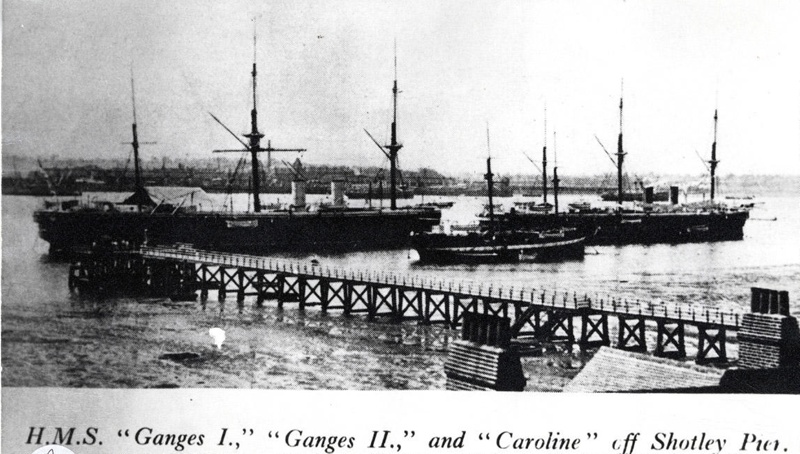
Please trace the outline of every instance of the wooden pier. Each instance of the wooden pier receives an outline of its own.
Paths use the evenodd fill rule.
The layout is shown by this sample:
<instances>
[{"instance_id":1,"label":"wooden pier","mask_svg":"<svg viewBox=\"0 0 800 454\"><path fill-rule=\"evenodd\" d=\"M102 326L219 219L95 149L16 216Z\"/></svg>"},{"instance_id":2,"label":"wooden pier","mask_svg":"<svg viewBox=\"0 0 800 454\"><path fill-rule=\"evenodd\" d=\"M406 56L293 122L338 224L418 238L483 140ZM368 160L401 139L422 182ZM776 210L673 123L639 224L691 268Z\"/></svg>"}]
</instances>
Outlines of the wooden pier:
<instances>
[{"instance_id":1,"label":"wooden pier","mask_svg":"<svg viewBox=\"0 0 800 454\"><path fill-rule=\"evenodd\" d=\"M432 279L392 272L322 267L303 262L282 260L267 257L213 252L184 247L143 247L137 251L83 254L70 266L69 289L102 290L103 282L114 282L106 285L182 299L207 298L209 290L216 290L221 300L232 292L241 303L249 296L255 296L258 306L268 299L275 300L281 309L286 303L296 303L301 310L318 305L323 312L340 311L345 314L365 314L368 318L387 317L397 321L411 320L423 324L442 324L454 329L463 323L465 312L507 318L511 321L508 336L516 344L535 342L563 342L588 347L611 345L609 318L617 318L616 348L641 352L650 351L658 357L686 358L685 334L687 326L695 327L698 340L697 363L727 362L726 340L729 333L738 331L743 313L696 304L641 302L566 293L556 293L532 288L443 279ZM656 345L648 346L646 332L655 329Z\"/></svg>"}]
</instances>

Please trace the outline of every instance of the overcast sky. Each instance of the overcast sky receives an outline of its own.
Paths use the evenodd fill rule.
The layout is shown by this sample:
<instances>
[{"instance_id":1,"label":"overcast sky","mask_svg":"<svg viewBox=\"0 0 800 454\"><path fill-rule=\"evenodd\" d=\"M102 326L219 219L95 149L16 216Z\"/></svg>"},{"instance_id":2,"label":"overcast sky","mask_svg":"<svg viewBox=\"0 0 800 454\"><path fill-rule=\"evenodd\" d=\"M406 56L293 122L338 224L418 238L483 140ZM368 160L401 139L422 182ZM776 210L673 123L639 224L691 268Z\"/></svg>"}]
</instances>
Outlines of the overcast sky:
<instances>
[{"instance_id":1,"label":"overcast sky","mask_svg":"<svg viewBox=\"0 0 800 454\"><path fill-rule=\"evenodd\" d=\"M159 142L142 148L143 156L209 157L214 149L239 146L206 112L211 111L238 134L250 128L253 17L257 17L258 104L261 129L276 147L307 147L307 162L380 165L384 158L362 130L366 128L380 140L389 140L394 43L397 39L399 86L398 127L403 168L426 166L449 172L482 171L488 121L496 170L503 172L534 171L521 152L540 156L544 138L544 110L547 105L548 149L552 151L554 130L561 174L608 172L614 170L594 137L595 133L613 153L619 126L618 107L621 83L624 78L624 131L629 171L702 174L705 170L696 152L708 159L713 138L713 111L718 106L720 173L800 173L800 9L797 1L593 1L579 2L545 1L342 1L87 1L3 0L2 132L3 152L47 156L128 158L131 119L130 68L134 67L140 139Z\"/></svg>"}]
</instances>

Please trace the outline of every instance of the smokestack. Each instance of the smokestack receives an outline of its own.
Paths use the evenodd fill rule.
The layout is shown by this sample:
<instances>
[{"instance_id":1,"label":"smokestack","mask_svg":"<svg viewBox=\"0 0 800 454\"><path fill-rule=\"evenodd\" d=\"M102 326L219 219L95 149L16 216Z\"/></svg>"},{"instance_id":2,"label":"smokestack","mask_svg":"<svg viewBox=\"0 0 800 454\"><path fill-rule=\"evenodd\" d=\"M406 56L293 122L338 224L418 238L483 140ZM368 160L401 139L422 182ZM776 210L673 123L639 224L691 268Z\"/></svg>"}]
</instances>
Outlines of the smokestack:
<instances>
[{"instance_id":1,"label":"smokestack","mask_svg":"<svg viewBox=\"0 0 800 454\"><path fill-rule=\"evenodd\" d=\"M305 209L306 203L306 181L298 179L294 179L292 182L292 189L293 203L291 208L294 210L301 210Z\"/></svg>"},{"instance_id":2,"label":"smokestack","mask_svg":"<svg viewBox=\"0 0 800 454\"><path fill-rule=\"evenodd\" d=\"M643 202L646 204L652 204L654 200L654 188L652 187L646 187L645 189L644 187L643 198Z\"/></svg>"},{"instance_id":3,"label":"smokestack","mask_svg":"<svg viewBox=\"0 0 800 454\"><path fill-rule=\"evenodd\" d=\"M331 180L331 193L333 200L333 205L336 207L345 207L344 196L344 180Z\"/></svg>"},{"instance_id":4,"label":"smokestack","mask_svg":"<svg viewBox=\"0 0 800 454\"><path fill-rule=\"evenodd\" d=\"M677 186L671 186L670 189L670 198L671 204L676 205L679 203L679 187Z\"/></svg>"}]
</instances>

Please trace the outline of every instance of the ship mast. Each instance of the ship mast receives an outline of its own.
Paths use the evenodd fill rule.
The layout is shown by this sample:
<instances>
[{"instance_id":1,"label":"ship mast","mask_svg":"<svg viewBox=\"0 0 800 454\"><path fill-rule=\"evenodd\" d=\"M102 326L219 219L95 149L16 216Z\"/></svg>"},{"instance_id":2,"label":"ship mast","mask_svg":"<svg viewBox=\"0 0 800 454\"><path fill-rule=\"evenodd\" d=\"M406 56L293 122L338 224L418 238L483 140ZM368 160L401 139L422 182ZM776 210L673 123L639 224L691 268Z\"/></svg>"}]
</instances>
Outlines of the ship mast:
<instances>
[{"instance_id":1,"label":"ship mast","mask_svg":"<svg viewBox=\"0 0 800 454\"><path fill-rule=\"evenodd\" d=\"M133 74L131 70L131 83L132 105L133 114L132 133L132 142L128 143L133 146L134 162L134 172L135 176L134 189L134 194L133 196L136 201L138 211L141 211L143 201L149 198L142 183L141 177L139 155L139 146L142 144L155 144L155 142L138 142L137 122L135 96L135 90Z\"/></svg>"},{"instance_id":2,"label":"ship mast","mask_svg":"<svg viewBox=\"0 0 800 454\"><path fill-rule=\"evenodd\" d=\"M252 171L252 184L253 206L255 212L260 212L261 206L259 198L260 188L260 180L259 163L257 154L260 148L260 140L265 136L258 131L257 115L257 67L256 60L257 38L254 19L254 27L253 42L254 46L253 53L252 77L253 81L252 85L253 95L253 107L251 111L251 132L243 136L249 139L249 148L251 153Z\"/></svg>"},{"instance_id":3,"label":"ship mast","mask_svg":"<svg viewBox=\"0 0 800 454\"><path fill-rule=\"evenodd\" d=\"M390 196L391 202L390 207L393 211L397 208L396 201L396 184L397 162L398 151L402 148L402 144L398 143L397 138L397 97L398 93L397 74L397 58L396 41L395 44L394 67L393 102L393 120L391 126L391 143L385 147L389 150L390 170Z\"/></svg>"},{"instance_id":4,"label":"ship mast","mask_svg":"<svg viewBox=\"0 0 800 454\"><path fill-rule=\"evenodd\" d=\"M271 152L303 152L307 149L289 149L273 148L269 140L266 148L261 147L260 140L265 136L258 131L257 115L257 79L256 46L257 41L256 28L254 19L254 29L253 40L254 46L252 71L251 73L253 81L253 107L251 111L251 132L242 135L247 138L249 143L246 143L241 140L215 116L212 113L211 116L241 143L245 148L245 150L214 150L214 152L236 152L249 151L251 154L253 207L256 213L261 212L261 207L259 195L260 191L260 173L259 168L258 153L265 152L268 154L268 162L271 162Z\"/></svg>"},{"instance_id":5,"label":"ship mast","mask_svg":"<svg viewBox=\"0 0 800 454\"><path fill-rule=\"evenodd\" d=\"M135 96L134 79L131 77L132 100L133 112L132 135L132 144L134 156L135 187L135 191L137 194L143 189L141 181L139 161L139 146L137 130L137 122L136 113ZM139 210L141 210L141 204L139 204Z\"/></svg>"},{"instance_id":6,"label":"ship mast","mask_svg":"<svg viewBox=\"0 0 800 454\"><path fill-rule=\"evenodd\" d=\"M555 214L557 215L559 211L558 198L558 189L559 181L557 173L557 156L556 137L556 133L554 130L554 143L553 147L554 155L553 181L553 188L554 206Z\"/></svg>"},{"instance_id":7,"label":"ship mast","mask_svg":"<svg viewBox=\"0 0 800 454\"><path fill-rule=\"evenodd\" d=\"M620 110L620 118L619 122L620 126L618 140L618 150L616 154L617 158L616 165L617 163L618 191L617 200L619 213L622 213L623 191L623 172L622 174L624 156L626 155L623 150L623 98L621 95L619 108Z\"/></svg>"},{"instance_id":8,"label":"ship mast","mask_svg":"<svg viewBox=\"0 0 800 454\"><path fill-rule=\"evenodd\" d=\"M543 204L546 205L547 203L547 147L546 143L547 135L547 127L546 107L545 105L544 116L544 138L543 155L542 162L543 184Z\"/></svg>"},{"instance_id":9,"label":"ship mast","mask_svg":"<svg viewBox=\"0 0 800 454\"><path fill-rule=\"evenodd\" d=\"M484 176L487 182L487 187L489 207L489 229L490 235L494 230L494 218L493 195L493 174L491 170L491 163L490 140L488 125L487 126L487 172Z\"/></svg>"},{"instance_id":10,"label":"ship mast","mask_svg":"<svg viewBox=\"0 0 800 454\"><path fill-rule=\"evenodd\" d=\"M393 100L393 120L391 124L391 139L390 144L382 145L365 129L363 130L390 161L390 208L394 211L397 207L396 200L397 160L399 150L404 146L397 141L397 99L398 95L397 72L397 57L396 40L395 42L394 67Z\"/></svg>"},{"instance_id":11,"label":"ship mast","mask_svg":"<svg viewBox=\"0 0 800 454\"><path fill-rule=\"evenodd\" d=\"M715 196L715 189L716 185L715 176L716 167L719 162L716 158L717 136L717 126L718 120L717 109L715 109L714 120L714 140L712 144L711 160L707 162L710 164L710 176L711 180L710 191L710 199L713 204Z\"/></svg>"}]
</instances>

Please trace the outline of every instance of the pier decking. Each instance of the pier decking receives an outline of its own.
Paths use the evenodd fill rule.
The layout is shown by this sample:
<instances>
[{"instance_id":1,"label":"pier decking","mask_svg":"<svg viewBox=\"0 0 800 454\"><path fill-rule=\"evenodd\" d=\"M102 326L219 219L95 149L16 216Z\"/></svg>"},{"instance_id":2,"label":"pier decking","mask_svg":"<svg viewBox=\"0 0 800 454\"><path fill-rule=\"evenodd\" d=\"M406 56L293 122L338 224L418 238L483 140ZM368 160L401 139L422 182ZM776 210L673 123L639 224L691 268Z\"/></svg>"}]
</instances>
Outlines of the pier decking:
<instances>
[{"instance_id":1,"label":"pier decking","mask_svg":"<svg viewBox=\"0 0 800 454\"><path fill-rule=\"evenodd\" d=\"M319 306L323 312L338 310L346 314L365 314L369 317L390 317L396 321L411 320L424 324L444 324L451 328L460 326L466 311L511 319L510 337L514 342L549 341L573 343L588 347L611 344L609 317L617 317L617 349L648 352L646 330L655 327L657 339L653 354L661 357L682 358L686 356L685 329L687 325L696 328L698 340L697 362L727 362L726 342L727 332L739 330L743 313L698 304L646 302L538 290L531 287L506 286L449 279L433 279L393 272L324 267L308 263L241 254L220 253L178 246L174 247L143 247L138 251L83 254L70 268L70 289L95 289L103 282L112 281L115 287L126 287L134 291L148 291L175 297L194 298L198 290L202 299L208 298L208 290L217 290L220 299L233 292L241 303L248 296L256 296L257 305L268 299L277 300L279 307L296 302L301 310L311 306Z\"/></svg>"}]
</instances>

